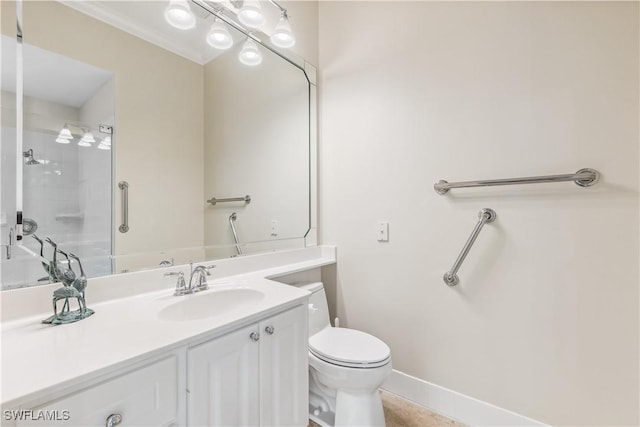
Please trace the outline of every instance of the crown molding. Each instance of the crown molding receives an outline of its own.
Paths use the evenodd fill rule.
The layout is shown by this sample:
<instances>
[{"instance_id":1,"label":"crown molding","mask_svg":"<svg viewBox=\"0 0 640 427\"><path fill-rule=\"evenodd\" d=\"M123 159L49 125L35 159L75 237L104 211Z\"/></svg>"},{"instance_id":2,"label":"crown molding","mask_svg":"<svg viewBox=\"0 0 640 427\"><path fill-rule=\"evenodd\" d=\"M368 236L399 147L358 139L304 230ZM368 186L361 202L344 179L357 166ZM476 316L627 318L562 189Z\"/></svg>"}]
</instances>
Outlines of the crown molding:
<instances>
[{"instance_id":1,"label":"crown molding","mask_svg":"<svg viewBox=\"0 0 640 427\"><path fill-rule=\"evenodd\" d=\"M200 65L204 65L208 60L208 58L203 58L202 54L198 51L175 41L170 38L141 27L139 22L133 20L125 15L113 12L102 7L96 2L72 0L58 0L58 2L64 5L134 36L187 59Z\"/></svg>"}]
</instances>

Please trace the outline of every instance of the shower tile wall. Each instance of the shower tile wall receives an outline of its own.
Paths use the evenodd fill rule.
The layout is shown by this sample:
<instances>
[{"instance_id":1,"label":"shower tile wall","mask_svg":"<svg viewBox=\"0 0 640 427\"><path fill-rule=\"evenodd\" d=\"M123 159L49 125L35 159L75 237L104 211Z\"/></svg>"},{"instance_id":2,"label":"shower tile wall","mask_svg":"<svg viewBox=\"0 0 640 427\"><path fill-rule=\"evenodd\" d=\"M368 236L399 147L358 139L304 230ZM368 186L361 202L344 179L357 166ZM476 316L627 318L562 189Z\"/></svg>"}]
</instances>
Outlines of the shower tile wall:
<instances>
[{"instance_id":1,"label":"shower tile wall","mask_svg":"<svg viewBox=\"0 0 640 427\"><path fill-rule=\"evenodd\" d=\"M23 216L34 220L39 224L36 233L42 238L49 237L60 244L61 249L80 256L86 273L92 276L108 274L111 270L111 173L110 150L99 150L95 147L79 147L75 141L68 144L55 143L56 134L43 131L24 131L23 150L33 149L34 158L43 164L23 167L24 190ZM15 220L15 165L12 160L15 156L15 128L2 127L2 195L3 243L6 243L9 227ZM25 283L31 284L46 275L38 259L19 249L14 249L11 260L3 259L2 274L2 286L6 289L20 286ZM24 246L39 253L39 244L29 236L25 236ZM51 258L51 249L45 245L45 257Z\"/></svg>"}]
</instances>

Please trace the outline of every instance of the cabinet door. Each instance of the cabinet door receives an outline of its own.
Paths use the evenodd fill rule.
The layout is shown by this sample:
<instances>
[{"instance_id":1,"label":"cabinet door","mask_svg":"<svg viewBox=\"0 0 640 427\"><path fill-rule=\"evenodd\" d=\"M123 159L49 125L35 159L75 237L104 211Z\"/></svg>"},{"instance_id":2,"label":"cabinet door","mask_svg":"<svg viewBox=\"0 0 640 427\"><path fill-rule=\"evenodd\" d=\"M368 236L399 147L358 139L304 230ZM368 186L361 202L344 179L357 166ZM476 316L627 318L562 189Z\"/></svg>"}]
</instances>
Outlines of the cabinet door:
<instances>
[{"instance_id":1,"label":"cabinet door","mask_svg":"<svg viewBox=\"0 0 640 427\"><path fill-rule=\"evenodd\" d=\"M251 333L258 333L256 324L192 348L188 352L188 388L189 392L188 411L188 424L192 426L250 426L259 424L259 341L254 341L251 337Z\"/></svg>"},{"instance_id":2,"label":"cabinet door","mask_svg":"<svg viewBox=\"0 0 640 427\"><path fill-rule=\"evenodd\" d=\"M308 426L308 339L307 310L306 306L300 306L275 316L260 323L261 338L260 343L261 400L260 413L260 424L264 426Z\"/></svg>"},{"instance_id":3,"label":"cabinet door","mask_svg":"<svg viewBox=\"0 0 640 427\"><path fill-rule=\"evenodd\" d=\"M181 424L178 415L178 357L172 356L160 361L78 392L38 407L30 408L31 413L27 414L23 412L24 419L15 424L19 426L105 426L108 417L112 415L121 419L119 426L176 426Z\"/></svg>"}]
</instances>

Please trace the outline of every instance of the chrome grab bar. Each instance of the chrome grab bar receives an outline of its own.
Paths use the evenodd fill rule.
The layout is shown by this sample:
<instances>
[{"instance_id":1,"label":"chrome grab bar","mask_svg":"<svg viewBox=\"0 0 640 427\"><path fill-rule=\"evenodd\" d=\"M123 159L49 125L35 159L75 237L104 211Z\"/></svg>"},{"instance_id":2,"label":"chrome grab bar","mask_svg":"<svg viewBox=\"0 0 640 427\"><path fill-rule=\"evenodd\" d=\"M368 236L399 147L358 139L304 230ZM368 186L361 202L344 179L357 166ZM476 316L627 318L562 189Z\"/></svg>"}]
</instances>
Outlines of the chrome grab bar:
<instances>
[{"instance_id":1,"label":"chrome grab bar","mask_svg":"<svg viewBox=\"0 0 640 427\"><path fill-rule=\"evenodd\" d=\"M122 223L119 227L119 231L122 233L126 233L129 229L128 220L128 189L129 185L127 181L122 181L118 183L118 187L122 190Z\"/></svg>"},{"instance_id":2,"label":"chrome grab bar","mask_svg":"<svg viewBox=\"0 0 640 427\"><path fill-rule=\"evenodd\" d=\"M599 172L593 169L585 168L579 170L574 174L552 175L502 179L473 181L457 182L450 183L445 180L441 180L434 185L434 190L441 195L446 194L452 188L477 187L521 184L544 183L574 181L576 185L583 187L588 187L593 185L598 182L600 176Z\"/></svg>"},{"instance_id":3,"label":"chrome grab bar","mask_svg":"<svg viewBox=\"0 0 640 427\"><path fill-rule=\"evenodd\" d=\"M243 201L248 204L252 201L250 195L247 195L243 197L229 198L220 199L214 198L216 197L207 200L206 202L212 205L216 205L217 203L228 202Z\"/></svg>"},{"instance_id":4,"label":"chrome grab bar","mask_svg":"<svg viewBox=\"0 0 640 427\"><path fill-rule=\"evenodd\" d=\"M487 208L480 210L478 214L479 220L458 257L450 270L445 273L443 277L444 282L449 286L454 286L460 283L457 273L478 235L484 224L493 222L496 218L497 214L494 210Z\"/></svg>"},{"instance_id":5,"label":"chrome grab bar","mask_svg":"<svg viewBox=\"0 0 640 427\"><path fill-rule=\"evenodd\" d=\"M242 251L235 226L235 221L237 218L237 216L235 212L229 216L229 221L233 235L235 243L236 249L238 255L242 255Z\"/></svg>"}]
</instances>

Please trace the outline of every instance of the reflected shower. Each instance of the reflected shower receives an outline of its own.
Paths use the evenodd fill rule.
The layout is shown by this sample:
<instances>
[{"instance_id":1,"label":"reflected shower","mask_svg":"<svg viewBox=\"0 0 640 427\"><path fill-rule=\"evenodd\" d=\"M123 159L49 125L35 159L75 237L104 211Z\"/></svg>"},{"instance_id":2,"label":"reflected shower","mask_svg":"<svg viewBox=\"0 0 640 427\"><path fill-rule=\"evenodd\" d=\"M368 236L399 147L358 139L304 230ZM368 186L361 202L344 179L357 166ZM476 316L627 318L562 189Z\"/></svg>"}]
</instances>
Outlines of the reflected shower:
<instances>
[{"instance_id":1,"label":"reflected shower","mask_svg":"<svg viewBox=\"0 0 640 427\"><path fill-rule=\"evenodd\" d=\"M27 151L23 152L23 156L25 159L25 165L39 165L43 163L33 158L33 149L28 149Z\"/></svg>"}]
</instances>

